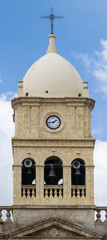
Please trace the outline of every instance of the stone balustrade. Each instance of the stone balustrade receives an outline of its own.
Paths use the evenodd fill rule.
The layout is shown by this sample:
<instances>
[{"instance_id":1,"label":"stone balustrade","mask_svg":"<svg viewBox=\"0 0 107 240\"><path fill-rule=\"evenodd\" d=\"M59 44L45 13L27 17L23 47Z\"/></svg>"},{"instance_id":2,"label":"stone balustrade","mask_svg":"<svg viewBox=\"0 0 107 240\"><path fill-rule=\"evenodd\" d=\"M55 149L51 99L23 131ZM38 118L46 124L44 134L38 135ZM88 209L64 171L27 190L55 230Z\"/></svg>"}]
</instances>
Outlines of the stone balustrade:
<instances>
[{"instance_id":1,"label":"stone balustrade","mask_svg":"<svg viewBox=\"0 0 107 240\"><path fill-rule=\"evenodd\" d=\"M22 185L21 192L21 197L25 197L26 198L30 197L31 198L36 197L36 185Z\"/></svg>"},{"instance_id":2,"label":"stone balustrade","mask_svg":"<svg viewBox=\"0 0 107 240\"><path fill-rule=\"evenodd\" d=\"M77 197L75 198L80 197L86 197L86 186L82 185L83 186L73 186L72 184L71 193L71 197Z\"/></svg>"},{"instance_id":3,"label":"stone balustrade","mask_svg":"<svg viewBox=\"0 0 107 240\"><path fill-rule=\"evenodd\" d=\"M57 197L58 198L62 198L63 196L63 185L59 185L61 186L57 185L49 186L51 185L45 185L44 188L44 197L47 198L52 198L50 197L54 198Z\"/></svg>"},{"instance_id":4,"label":"stone balustrade","mask_svg":"<svg viewBox=\"0 0 107 240\"><path fill-rule=\"evenodd\" d=\"M10 206L0 206L0 225L1 223L2 225L4 218L6 222L12 222L12 207Z\"/></svg>"},{"instance_id":5,"label":"stone balustrade","mask_svg":"<svg viewBox=\"0 0 107 240\"><path fill-rule=\"evenodd\" d=\"M35 208L31 206L4 206L0 206L0 223L1 225L4 221L7 222L12 222L12 214L13 210L20 209L18 210L22 209L26 209L26 211L30 209L30 210ZM94 208L95 214L95 224L99 223L103 224L107 223L107 207L96 207ZM61 197L63 196L63 187L61 186L59 187L58 185L57 188L55 188L56 186L55 186L52 188L47 188L50 186L45 186L45 191L49 189L51 195L54 194L54 196L52 197ZM73 206L70 206L70 208L74 210L74 209L78 209ZM58 196L57 195L57 194L55 196L55 192L57 193L57 192L58 190ZM83 205L81 208L81 209L85 209ZM45 193L45 198L46 196L46 191ZM54 190L53 193L52 190ZM56 192L55 190L57 190ZM60 195L59 193L60 191ZM49 197L48 195L47 197Z\"/></svg>"},{"instance_id":6,"label":"stone balustrade","mask_svg":"<svg viewBox=\"0 0 107 240\"><path fill-rule=\"evenodd\" d=\"M63 197L63 185L52 185L54 186L48 185L44 185L44 196L45 198L56 197ZM21 197L24 198L24 197L27 198L35 198L36 196L36 185L22 185L21 192ZM83 198L81 197L86 197L86 186L72 186L71 191L71 197L76 197L76 198L78 197Z\"/></svg>"},{"instance_id":7,"label":"stone balustrade","mask_svg":"<svg viewBox=\"0 0 107 240\"><path fill-rule=\"evenodd\" d=\"M102 207L104 206L100 207L96 207L95 210L95 223L99 223L106 222L107 224L107 207Z\"/></svg>"}]
</instances>

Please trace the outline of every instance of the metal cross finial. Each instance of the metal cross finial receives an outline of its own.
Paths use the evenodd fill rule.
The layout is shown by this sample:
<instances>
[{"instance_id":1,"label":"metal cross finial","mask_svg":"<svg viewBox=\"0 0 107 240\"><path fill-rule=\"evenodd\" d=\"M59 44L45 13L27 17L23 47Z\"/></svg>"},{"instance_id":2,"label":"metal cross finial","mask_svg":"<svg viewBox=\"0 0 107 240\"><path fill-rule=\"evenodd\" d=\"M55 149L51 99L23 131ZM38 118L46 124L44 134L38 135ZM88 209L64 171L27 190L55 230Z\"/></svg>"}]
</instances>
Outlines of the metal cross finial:
<instances>
[{"instance_id":1,"label":"metal cross finial","mask_svg":"<svg viewBox=\"0 0 107 240\"><path fill-rule=\"evenodd\" d=\"M63 19L65 17L61 16L55 16L53 12L54 8L52 6L50 9L50 15L46 16L41 16L41 20L42 19L46 18L51 20L51 34L53 34L53 20L58 19Z\"/></svg>"}]
</instances>

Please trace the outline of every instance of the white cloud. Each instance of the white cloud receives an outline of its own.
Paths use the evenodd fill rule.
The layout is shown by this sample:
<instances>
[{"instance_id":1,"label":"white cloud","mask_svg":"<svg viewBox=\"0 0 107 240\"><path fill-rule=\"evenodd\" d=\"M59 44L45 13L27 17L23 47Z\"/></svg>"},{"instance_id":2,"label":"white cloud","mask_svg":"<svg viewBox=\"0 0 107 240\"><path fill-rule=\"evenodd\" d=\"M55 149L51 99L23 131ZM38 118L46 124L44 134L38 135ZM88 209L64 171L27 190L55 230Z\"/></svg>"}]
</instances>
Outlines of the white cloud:
<instances>
[{"instance_id":1,"label":"white cloud","mask_svg":"<svg viewBox=\"0 0 107 240\"><path fill-rule=\"evenodd\" d=\"M78 54L73 51L72 50L72 55L77 59L83 60L82 61L84 65L87 70L90 68L91 64L91 62L87 53L86 54L80 53L78 53Z\"/></svg>"},{"instance_id":2,"label":"white cloud","mask_svg":"<svg viewBox=\"0 0 107 240\"><path fill-rule=\"evenodd\" d=\"M101 40L100 44L101 43L102 50L100 52L96 51L98 52L95 52L95 54L97 58L96 62L95 60L94 63L93 74L99 81L101 89L105 94L106 96L107 94L107 40Z\"/></svg>"},{"instance_id":3,"label":"white cloud","mask_svg":"<svg viewBox=\"0 0 107 240\"><path fill-rule=\"evenodd\" d=\"M103 62L107 62L107 40L105 40L101 39L100 44L101 42L102 50L101 52L95 51L96 55L98 55L98 57L101 57L103 61Z\"/></svg>"},{"instance_id":4,"label":"white cloud","mask_svg":"<svg viewBox=\"0 0 107 240\"><path fill-rule=\"evenodd\" d=\"M13 190L12 181L12 151L11 142L11 138L14 133L14 125L12 121L12 114L11 103L9 99L8 101L8 94L0 96L0 184L0 205L8 205L12 204L12 188Z\"/></svg>"},{"instance_id":5,"label":"white cloud","mask_svg":"<svg viewBox=\"0 0 107 240\"><path fill-rule=\"evenodd\" d=\"M107 142L105 141L106 142L100 141L96 141L94 154L95 166L95 204L101 206L106 206L107 204L107 193L106 189L107 177Z\"/></svg>"},{"instance_id":6,"label":"white cloud","mask_svg":"<svg viewBox=\"0 0 107 240\"><path fill-rule=\"evenodd\" d=\"M100 42L101 46L101 51L94 51L91 56L87 53L83 54L84 53L74 53L73 51L73 56L78 59L82 61L87 71L91 74L98 80L98 84L96 84L98 90L102 91L106 96L107 94L107 40L104 40L102 38Z\"/></svg>"}]
</instances>

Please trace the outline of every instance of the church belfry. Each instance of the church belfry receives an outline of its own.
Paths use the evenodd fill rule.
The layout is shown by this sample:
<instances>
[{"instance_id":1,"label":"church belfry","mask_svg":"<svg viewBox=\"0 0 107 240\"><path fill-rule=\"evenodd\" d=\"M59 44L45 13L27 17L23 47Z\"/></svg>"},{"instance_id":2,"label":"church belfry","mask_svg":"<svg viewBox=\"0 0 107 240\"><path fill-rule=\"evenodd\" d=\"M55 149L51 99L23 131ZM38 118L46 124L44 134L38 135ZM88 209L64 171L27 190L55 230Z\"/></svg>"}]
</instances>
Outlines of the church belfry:
<instances>
[{"instance_id":1,"label":"church belfry","mask_svg":"<svg viewBox=\"0 0 107 240\"><path fill-rule=\"evenodd\" d=\"M18 90L18 97L11 101L14 111L15 135L12 141L13 145L14 163L13 167L14 173L14 204L38 204L45 205L49 204L74 205L94 205L93 172L93 154L94 140L91 135L91 111L94 106L94 100L90 99L88 93L88 82L83 82L77 72L69 62L56 53L55 38L55 34L49 34L49 47L46 55L33 64L26 74L23 81L19 81Z\"/></svg>"},{"instance_id":2,"label":"church belfry","mask_svg":"<svg viewBox=\"0 0 107 240\"><path fill-rule=\"evenodd\" d=\"M67 208L69 206L77 206L81 208L81 206L93 208L94 202L94 178L93 173L94 169L93 160L93 152L95 139L91 136L91 112L94 106L94 100L89 98L88 83L82 81L79 75L73 66L65 59L58 54L55 43L55 34L49 34L49 44L47 53L32 65L24 77L23 81L19 81L18 88L18 94L16 98L12 100L12 106L14 110L15 134L12 140L14 162L13 166L14 178L14 192L13 197L14 205L29 206L38 206L41 208L57 208L58 206ZM92 222L93 216L90 212L90 217L87 221ZM85 222L87 218L87 213L84 218Z\"/></svg>"}]
</instances>

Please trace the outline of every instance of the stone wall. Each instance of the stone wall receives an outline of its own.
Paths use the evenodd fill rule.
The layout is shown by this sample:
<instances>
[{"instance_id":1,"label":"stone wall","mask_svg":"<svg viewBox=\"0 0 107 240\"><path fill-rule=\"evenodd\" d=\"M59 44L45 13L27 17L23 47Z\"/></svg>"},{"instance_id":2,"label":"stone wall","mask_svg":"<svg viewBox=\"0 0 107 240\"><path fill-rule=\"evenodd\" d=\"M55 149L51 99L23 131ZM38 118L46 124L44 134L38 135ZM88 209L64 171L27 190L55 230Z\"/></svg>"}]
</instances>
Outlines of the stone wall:
<instances>
[{"instance_id":1,"label":"stone wall","mask_svg":"<svg viewBox=\"0 0 107 240\"><path fill-rule=\"evenodd\" d=\"M47 205L51 204L52 205L94 205L94 195L93 172L93 158L94 140L91 136L91 111L94 105L94 101L91 99L80 98L64 99L49 99L27 98L17 98L12 101L12 105L14 110L15 128L15 136L12 140L13 153L14 161L13 167L14 175L14 205L20 204ZM54 155L61 159L63 168L63 196L59 198L59 197L51 197L44 198L44 163L47 158ZM26 158L30 157L35 161L36 169L36 186L34 186L36 190L36 196L30 197L28 193L28 197L22 197L21 192L21 173L22 161ZM85 160L86 174L86 186L83 187L86 188L86 196L83 194L80 198L79 193L80 191L84 192L84 189L79 190L77 186L78 193L78 197L71 197L71 162L78 158ZM58 129L54 130L49 129L46 125L46 118L51 115L57 115L61 120L61 125Z\"/></svg>"}]
</instances>

